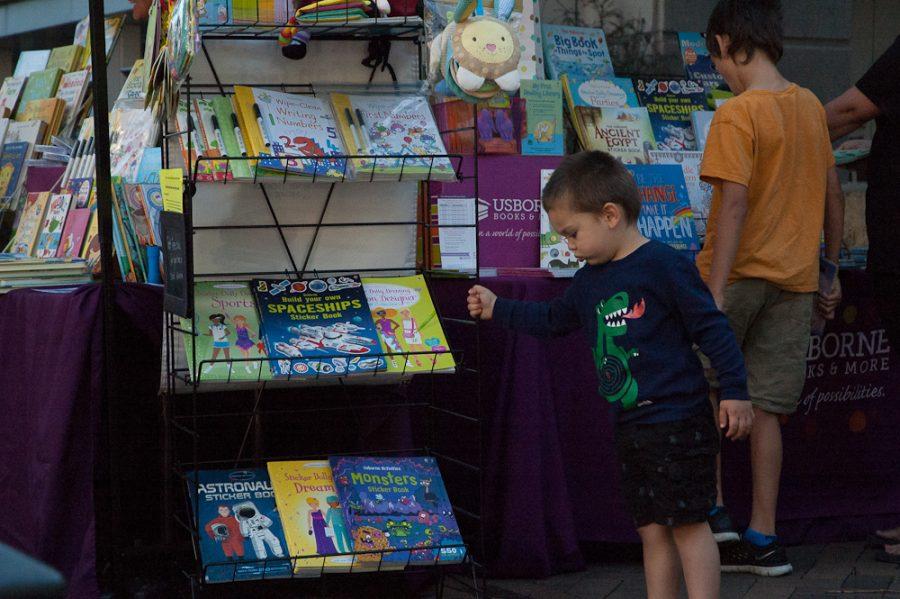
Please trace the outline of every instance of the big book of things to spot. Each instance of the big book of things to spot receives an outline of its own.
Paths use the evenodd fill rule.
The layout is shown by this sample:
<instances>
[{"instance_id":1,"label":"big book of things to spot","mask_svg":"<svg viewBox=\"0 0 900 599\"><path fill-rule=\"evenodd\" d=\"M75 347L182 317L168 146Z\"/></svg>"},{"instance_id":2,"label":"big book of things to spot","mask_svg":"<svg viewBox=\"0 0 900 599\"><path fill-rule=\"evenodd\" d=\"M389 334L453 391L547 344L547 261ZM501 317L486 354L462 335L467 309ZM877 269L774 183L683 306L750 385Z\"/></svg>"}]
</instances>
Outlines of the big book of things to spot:
<instances>
[{"instance_id":1,"label":"big book of things to spot","mask_svg":"<svg viewBox=\"0 0 900 599\"><path fill-rule=\"evenodd\" d=\"M276 506L271 483L266 469L247 469L243 470L203 470L196 473L196 488L193 472L186 473L190 507L198 528L200 556L204 569L206 582L213 583L287 577L291 576L291 567L281 522Z\"/></svg>"},{"instance_id":2,"label":"big book of things to spot","mask_svg":"<svg viewBox=\"0 0 900 599\"><path fill-rule=\"evenodd\" d=\"M280 279L256 279L251 282L265 333L266 346L276 374L282 377L311 377L356 374L384 369L384 361L376 330L359 276L354 274L337 277L298 280Z\"/></svg>"},{"instance_id":3,"label":"big book of things to spot","mask_svg":"<svg viewBox=\"0 0 900 599\"><path fill-rule=\"evenodd\" d=\"M363 553L358 556L359 569L399 569L411 564L459 563L465 558L465 551L457 522L436 461L431 457L406 457L390 458L368 457L331 457L333 475L355 550Z\"/></svg>"},{"instance_id":4,"label":"big book of things to spot","mask_svg":"<svg viewBox=\"0 0 900 599\"><path fill-rule=\"evenodd\" d=\"M546 69L548 78L558 80L563 73L582 78L593 78L615 76L603 29L555 25L543 23L541 27Z\"/></svg>"}]
</instances>

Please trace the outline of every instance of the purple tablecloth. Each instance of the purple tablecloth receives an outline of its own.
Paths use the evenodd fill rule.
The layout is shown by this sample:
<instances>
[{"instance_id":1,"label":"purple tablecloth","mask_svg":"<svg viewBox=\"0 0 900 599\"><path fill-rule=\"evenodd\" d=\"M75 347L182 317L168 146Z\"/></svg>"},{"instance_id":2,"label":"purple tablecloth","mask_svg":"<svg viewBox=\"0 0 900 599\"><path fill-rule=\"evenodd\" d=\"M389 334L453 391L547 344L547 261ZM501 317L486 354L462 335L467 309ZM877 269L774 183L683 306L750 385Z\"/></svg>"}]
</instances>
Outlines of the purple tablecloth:
<instances>
[{"instance_id":1,"label":"purple tablecloth","mask_svg":"<svg viewBox=\"0 0 900 599\"><path fill-rule=\"evenodd\" d=\"M612 437L612 425L605 402L598 400L591 356L581 332L548 341L511 333L489 323L483 328L486 412L489 416L485 519L490 549L487 561L494 575L541 577L582 565L578 541L633 542L638 540L621 500ZM845 298L838 319L829 325L825 336L811 345L807 384L799 412L784 422L784 472L778 513L780 534L789 543L859 538L874 527L900 523L900 454L896 451L900 412L892 403L900 396L900 366L890 354L873 309L866 275L860 272L842 272ZM750 482L748 444L726 442L723 450L725 499L739 523L749 518ZM518 278L482 281L497 294L517 299L546 300L563 293L568 280ZM467 283L438 280L434 292L445 315L463 316Z\"/></svg>"}]
</instances>

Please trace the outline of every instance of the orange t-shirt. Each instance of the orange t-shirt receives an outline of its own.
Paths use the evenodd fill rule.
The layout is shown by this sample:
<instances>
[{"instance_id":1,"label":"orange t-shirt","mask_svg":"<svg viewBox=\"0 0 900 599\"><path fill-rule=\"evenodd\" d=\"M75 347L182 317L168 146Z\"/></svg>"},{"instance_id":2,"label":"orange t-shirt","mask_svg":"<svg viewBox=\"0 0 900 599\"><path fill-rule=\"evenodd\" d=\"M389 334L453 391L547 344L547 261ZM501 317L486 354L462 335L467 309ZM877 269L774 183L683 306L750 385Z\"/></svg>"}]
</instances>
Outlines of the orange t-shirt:
<instances>
[{"instance_id":1,"label":"orange t-shirt","mask_svg":"<svg viewBox=\"0 0 900 599\"><path fill-rule=\"evenodd\" d=\"M814 93L792 84L782 92L759 90L747 91L729 100L717 110L710 127L701 168L701 178L714 186L705 244L697 259L697 266L703 278L708 281L722 198L722 181L734 182L748 187L748 209L729 282L751 278L764 279L787 291L810 292L818 290L818 261L824 218L827 172L834 163L824 109Z\"/></svg>"}]
</instances>

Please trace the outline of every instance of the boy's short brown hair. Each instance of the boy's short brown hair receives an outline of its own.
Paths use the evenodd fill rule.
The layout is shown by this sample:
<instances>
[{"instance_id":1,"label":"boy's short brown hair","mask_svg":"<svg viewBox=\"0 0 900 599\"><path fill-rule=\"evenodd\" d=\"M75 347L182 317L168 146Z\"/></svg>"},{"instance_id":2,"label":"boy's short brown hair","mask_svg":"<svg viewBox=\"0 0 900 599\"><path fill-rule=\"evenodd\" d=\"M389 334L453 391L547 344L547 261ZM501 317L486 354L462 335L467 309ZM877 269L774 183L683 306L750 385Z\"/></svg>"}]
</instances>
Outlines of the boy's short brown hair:
<instances>
[{"instance_id":1,"label":"boy's short brown hair","mask_svg":"<svg viewBox=\"0 0 900 599\"><path fill-rule=\"evenodd\" d=\"M610 202L619 205L623 210L629 224L636 222L640 214L641 208L640 194L633 177L623 164L609 154L601 151L589 151L567 156L555 170L545 187L542 196L543 208L548 211L567 202L570 209L577 212L599 213L605 204Z\"/></svg>"},{"instance_id":2,"label":"boy's short brown hair","mask_svg":"<svg viewBox=\"0 0 900 599\"><path fill-rule=\"evenodd\" d=\"M709 18L705 36L707 48L712 56L720 58L722 54L715 35L729 36L728 56L732 57L743 51L746 55L745 64L750 62L756 50L764 52L773 63L778 63L784 54L781 4L780 0L719 0Z\"/></svg>"}]
</instances>

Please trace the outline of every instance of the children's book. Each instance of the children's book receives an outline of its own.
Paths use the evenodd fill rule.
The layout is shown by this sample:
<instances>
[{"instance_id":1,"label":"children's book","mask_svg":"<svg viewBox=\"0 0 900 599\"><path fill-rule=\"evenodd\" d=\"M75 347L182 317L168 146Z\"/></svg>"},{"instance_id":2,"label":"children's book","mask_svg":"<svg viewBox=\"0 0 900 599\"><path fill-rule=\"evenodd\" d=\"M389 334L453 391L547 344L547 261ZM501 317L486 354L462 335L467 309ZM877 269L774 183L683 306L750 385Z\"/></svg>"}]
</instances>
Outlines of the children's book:
<instances>
[{"instance_id":1,"label":"children's book","mask_svg":"<svg viewBox=\"0 0 900 599\"><path fill-rule=\"evenodd\" d=\"M511 98L506 94L498 94L489 100L479 101L476 105L476 117L477 145L479 154L519 154L519 148L520 140L526 136L524 108L524 103L521 98ZM468 127L472 127L472 104L462 102L469 114ZM467 131L462 133L471 140L471 133Z\"/></svg>"},{"instance_id":2,"label":"children's book","mask_svg":"<svg viewBox=\"0 0 900 599\"><path fill-rule=\"evenodd\" d=\"M85 95L90 83L90 70L80 70L67 73L61 77L55 97L65 101L65 109L63 121L60 130L61 135L71 136L79 113L85 98Z\"/></svg>"},{"instance_id":3,"label":"children's book","mask_svg":"<svg viewBox=\"0 0 900 599\"><path fill-rule=\"evenodd\" d=\"M546 211L541 206L540 255L540 264L541 268L557 271L571 271L572 273L585 264L583 261L579 261L571 251L565 239L553 228ZM541 169L541 195L552 173L554 169Z\"/></svg>"},{"instance_id":4,"label":"children's book","mask_svg":"<svg viewBox=\"0 0 900 599\"><path fill-rule=\"evenodd\" d=\"M141 196L144 203L146 213L148 216L154 239L157 245L161 245L160 215L163 209L162 194L160 185L157 181L156 183L145 183L141 184L142 191Z\"/></svg>"},{"instance_id":5,"label":"children's book","mask_svg":"<svg viewBox=\"0 0 900 599\"><path fill-rule=\"evenodd\" d=\"M224 150L224 141L222 137L222 131L218 117L215 115L211 101L207 99L196 99L194 103L195 124L200 128L206 157L222 157ZM231 164L224 161L209 161L210 167L213 171L216 180L232 180L233 176L230 168Z\"/></svg>"},{"instance_id":6,"label":"children's book","mask_svg":"<svg viewBox=\"0 0 900 599\"><path fill-rule=\"evenodd\" d=\"M195 283L194 292L195 320L197 324L196 336L184 333L185 353L188 365L192 362L193 346L196 339L196 363L193 369L194 380L207 381L243 381L272 380L271 368L265 359L267 355L253 294L247 281L204 281ZM182 328L187 331L193 330L191 319L181 319Z\"/></svg>"},{"instance_id":7,"label":"children's book","mask_svg":"<svg viewBox=\"0 0 900 599\"><path fill-rule=\"evenodd\" d=\"M224 176L224 167L221 172L216 172L214 168L214 162L210 160L197 160L201 156L208 156L208 149L205 143L203 132L199 125L200 119L195 105L191 106L190 114L187 110L187 102L180 98L176 117L178 129L181 133L178 137L184 163L188 172L193 172L196 168L196 181L209 181L222 180ZM188 133L190 125L190 134ZM190 144L188 140L190 135Z\"/></svg>"},{"instance_id":8,"label":"children's book","mask_svg":"<svg viewBox=\"0 0 900 599\"><path fill-rule=\"evenodd\" d=\"M473 154L476 141L474 132L475 120L475 111L470 103L460 99L447 99L432 106L435 119L446 149L449 154ZM491 128L493 128L493 120L490 120Z\"/></svg>"},{"instance_id":9,"label":"children's book","mask_svg":"<svg viewBox=\"0 0 900 599\"><path fill-rule=\"evenodd\" d=\"M716 70L708 51L704 34L697 32L678 32L678 36L682 61L687 78L700 84L708 93L715 89L726 87L724 79L720 73Z\"/></svg>"},{"instance_id":10,"label":"children's book","mask_svg":"<svg viewBox=\"0 0 900 599\"><path fill-rule=\"evenodd\" d=\"M0 113L7 108L9 112L8 116L14 115L17 109L26 81L26 77L8 77L3 80L2 86L0 86Z\"/></svg>"},{"instance_id":11,"label":"children's book","mask_svg":"<svg viewBox=\"0 0 900 599\"><path fill-rule=\"evenodd\" d=\"M562 96L560 81L550 80L523 80L521 84L520 95L525 102L527 135L522 140L522 155L561 155L565 154Z\"/></svg>"},{"instance_id":12,"label":"children's book","mask_svg":"<svg viewBox=\"0 0 900 599\"><path fill-rule=\"evenodd\" d=\"M292 571L282 525L269 476L265 468L239 470L205 470L187 473L186 478L190 508L199 531L199 545L205 580L210 583L289 577Z\"/></svg>"},{"instance_id":13,"label":"children's book","mask_svg":"<svg viewBox=\"0 0 900 599\"><path fill-rule=\"evenodd\" d=\"M550 79L559 80L563 73L585 79L601 78L615 75L604 33L602 29L576 27L542 23L541 27L547 74Z\"/></svg>"},{"instance_id":14,"label":"children's book","mask_svg":"<svg viewBox=\"0 0 900 599\"><path fill-rule=\"evenodd\" d=\"M145 206L144 200L142 196L142 186L138 184L133 184L123 183L125 204L127 207L128 214L132 227L132 232L139 246L143 248L152 245L160 245L156 241Z\"/></svg>"},{"instance_id":15,"label":"children's book","mask_svg":"<svg viewBox=\"0 0 900 599\"><path fill-rule=\"evenodd\" d=\"M264 131L260 129L261 118L257 118L255 113L259 109L254 109L255 103L253 88L245 86L234 85L233 106L238 121L239 134L238 139L242 139L248 156L260 156L271 152L264 137ZM249 165L252 169L256 168L255 160Z\"/></svg>"},{"instance_id":16,"label":"children's book","mask_svg":"<svg viewBox=\"0 0 900 599\"><path fill-rule=\"evenodd\" d=\"M253 96L266 143L266 154L270 156L287 156L287 159L271 158L260 160L259 168L302 175L339 179L345 176L347 167L345 159L328 157L347 155L328 101L314 96L284 93L261 88L252 88Z\"/></svg>"},{"instance_id":17,"label":"children's book","mask_svg":"<svg viewBox=\"0 0 900 599\"><path fill-rule=\"evenodd\" d=\"M249 161L239 159L247 155L239 124L230 98L226 96L220 96L209 100L216 118L224 148L222 152L223 156L238 158L238 160L228 162L228 171L233 178L240 179L251 179L253 174Z\"/></svg>"},{"instance_id":18,"label":"children's book","mask_svg":"<svg viewBox=\"0 0 900 599\"><path fill-rule=\"evenodd\" d=\"M56 257L61 258L76 258L80 256L82 247L89 223L92 210L89 208L73 208L68 211L60 242L57 250Z\"/></svg>"},{"instance_id":19,"label":"children's book","mask_svg":"<svg viewBox=\"0 0 900 599\"><path fill-rule=\"evenodd\" d=\"M67 186L68 190L73 196L73 208L85 208L89 207L93 185L93 177L78 178L70 179Z\"/></svg>"},{"instance_id":20,"label":"children's book","mask_svg":"<svg viewBox=\"0 0 900 599\"><path fill-rule=\"evenodd\" d=\"M367 457L331 457L333 476L355 551L368 552L358 556L359 569L402 569L408 564L420 565L458 563L464 559L466 552L453 510L436 461L431 457L409 457L389 458Z\"/></svg>"},{"instance_id":21,"label":"children's book","mask_svg":"<svg viewBox=\"0 0 900 599\"><path fill-rule=\"evenodd\" d=\"M138 109L143 108L145 103L144 59L137 59L132 66L116 100L112 109L123 108L133 108Z\"/></svg>"},{"instance_id":22,"label":"children's book","mask_svg":"<svg viewBox=\"0 0 900 599\"><path fill-rule=\"evenodd\" d=\"M293 560L295 574L302 576L317 576L322 572L349 572L354 562L353 551L348 529L345 525L343 512L334 483L329 461L295 461L267 462L268 470L282 522L290 556L297 559Z\"/></svg>"},{"instance_id":23,"label":"children's book","mask_svg":"<svg viewBox=\"0 0 900 599\"><path fill-rule=\"evenodd\" d=\"M162 168L162 161L161 148L157 147L143 149L134 182L143 184L154 183L159 183L159 172Z\"/></svg>"},{"instance_id":24,"label":"children's book","mask_svg":"<svg viewBox=\"0 0 900 599\"><path fill-rule=\"evenodd\" d=\"M32 100L53 97L56 92L60 80L63 73L59 68L36 71L29 76L19 101L20 111Z\"/></svg>"},{"instance_id":25,"label":"children's book","mask_svg":"<svg viewBox=\"0 0 900 599\"><path fill-rule=\"evenodd\" d=\"M700 179L700 170L703 153L698 151L675 152L669 151L654 151L650 153L652 164L666 164L681 166L687 187L697 235L700 240L705 239L706 225L710 210L713 190L712 186Z\"/></svg>"},{"instance_id":26,"label":"children's book","mask_svg":"<svg viewBox=\"0 0 900 599\"><path fill-rule=\"evenodd\" d=\"M16 233L8 252L13 254L32 255L42 226L47 205L50 196L50 192L28 193Z\"/></svg>"},{"instance_id":27,"label":"children's book","mask_svg":"<svg viewBox=\"0 0 900 599\"><path fill-rule=\"evenodd\" d=\"M578 106L583 106L605 108L639 108L640 104L634 90L633 83L629 78L617 77L612 77L597 79L585 79L564 74L561 79L566 94L571 95L573 105Z\"/></svg>"},{"instance_id":28,"label":"children's book","mask_svg":"<svg viewBox=\"0 0 900 599\"><path fill-rule=\"evenodd\" d=\"M545 79L542 28L539 0L522 0L521 17L516 21L510 20L518 35L520 46L520 58L518 69L522 80L537 79Z\"/></svg>"},{"instance_id":29,"label":"children's book","mask_svg":"<svg viewBox=\"0 0 900 599\"><path fill-rule=\"evenodd\" d=\"M423 275L389 278L381 277L367 277L362 279L364 290L381 343L383 352L386 356L388 372L412 373L421 372L452 372L455 368L455 363ZM395 354L406 354L405 358Z\"/></svg>"},{"instance_id":30,"label":"children's book","mask_svg":"<svg viewBox=\"0 0 900 599\"><path fill-rule=\"evenodd\" d=\"M44 50L27 50L20 53L13 76L16 77L30 77L33 73L46 69L51 54L51 50L48 49Z\"/></svg>"},{"instance_id":31,"label":"children's book","mask_svg":"<svg viewBox=\"0 0 900 599\"><path fill-rule=\"evenodd\" d=\"M231 19L231 0L206 0L198 2L198 21L200 25L222 25L230 23Z\"/></svg>"},{"instance_id":32,"label":"children's book","mask_svg":"<svg viewBox=\"0 0 900 599\"><path fill-rule=\"evenodd\" d=\"M71 202L71 194L51 194L45 214L34 255L39 258L48 258L56 256L62 237L62 233Z\"/></svg>"},{"instance_id":33,"label":"children's book","mask_svg":"<svg viewBox=\"0 0 900 599\"><path fill-rule=\"evenodd\" d=\"M58 68L67 73L77 69L81 66L83 47L74 44L72 45L64 46L53 48L46 64L45 69Z\"/></svg>"},{"instance_id":34,"label":"children's book","mask_svg":"<svg viewBox=\"0 0 900 599\"><path fill-rule=\"evenodd\" d=\"M24 168L24 162L28 155L29 146L27 142L21 141L5 143L0 154L0 198L8 197L17 198L20 187L22 172Z\"/></svg>"},{"instance_id":35,"label":"children's book","mask_svg":"<svg viewBox=\"0 0 900 599\"><path fill-rule=\"evenodd\" d=\"M697 149L702 152L705 148L711 123L714 116L714 111L700 110L702 111L695 111L691 113L691 119L692 125L696 139Z\"/></svg>"},{"instance_id":36,"label":"children's book","mask_svg":"<svg viewBox=\"0 0 900 599\"><path fill-rule=\"evenodd\" d=\"M644 164L640 165L626 165L636 181L641 197L641 213L638 220L638 228L645 237L666 243L679 250L699 250L699 244L695 231L689 196L682 169L676 165Z\"/></svg>"},{"instance_id":37,"label":"children's book","mask_svg":"<svg viewBox=\"0 0 900 599\"><path fill-rule=\"evenodd\" d=\"M139 282L144 280L145 266L145 258L142 247L138 244L125 202L125 196L122 177L114 176L112 180L113 188L112 202L114 221L114 232L118 233L119 240L116 246L116 251L123 266L128 266L120 272L126 273L125 280L131 282Z\"/></svg>"},{"instance_id":38,"label":"children's book","mask_svg":"<svg viewBox=\"0 0 900 599\"><path fill-rule=\"evenodd\" d=\"M385 364L377 333L359 276L355 275L299 280L253 280L252 287L265 333L266 347L276 374L282 377L316 377L324 375L343 375L384 370Z\"/></svg>"},{"instance_id":39,"label":"children's book","mask_svg":"<svg viewBox=\"0 0 900 599\"><path fill-rule=\"evenodd\" d=\"M645 164L649 162L649 152L655 148L654 132L646 108L604 108L576 107L576 113L579 126L583 129L585 138L585 149L606 151L627 164Z\"/></svg>"},{"instance_id":40,"label":"children's book","mask_svg":"<svg viewBox=\"0 0 900 599\"><path fill-rule=\"evenodd\" d=\"M89 271L94 274L98 274L100 269L100 252L99 229L96 210L92 208L90 220L83 247L81 257L86 261Z\"/></svg>"},{"instance_id":41,"label":"children's book","mask_svg":"<svg viewBox=\"0 0 900 599\"><path fill-rule=\"evenodd\" d=\"M635 78L635 86L640 103L647 108L653 129L657 150L672 150L677 151L697 149L696 140L691 121L691 112L707 109L706 94L701 85L691 80L666 80Z\"/></svg>"},{"instance_id":42,"label":"children's book","mask_svg":"<svg viewBox=\"0 0 900 599\"><path fill-rule=\"evenodd\" d=\"M388 156L388 158L359 159L351 161L357 177L364 179L368 178L397 180L402 173L403 178L455 179L454 167L446 156L446 151L426 97L417 95L358 95L332 94L331 100L346 146L352 154L374 156Z\"/></svg>"},{"instance_id":43,"label":"children's book","mask_svg":"<svg viewBox=\"0 0 900 599\"><path fill-rule=\"evenodd\" d=\"M49 143L51 136L56 135L60 126L61 126L65 111L65 102L57 98L44 98L30 101L22 111L21 108L16 118L20 121L39 120L43 122L47 125L44 136L40 141L45 144Z\"/></svg>"}]
</instances>

